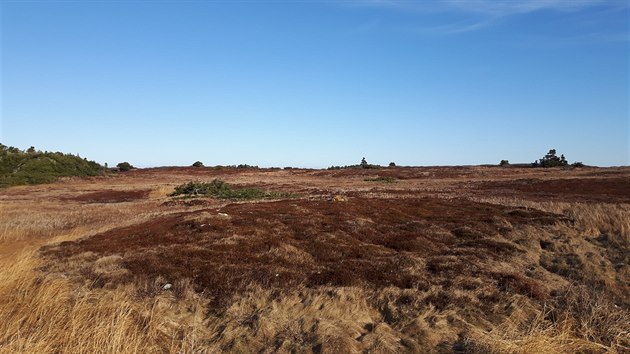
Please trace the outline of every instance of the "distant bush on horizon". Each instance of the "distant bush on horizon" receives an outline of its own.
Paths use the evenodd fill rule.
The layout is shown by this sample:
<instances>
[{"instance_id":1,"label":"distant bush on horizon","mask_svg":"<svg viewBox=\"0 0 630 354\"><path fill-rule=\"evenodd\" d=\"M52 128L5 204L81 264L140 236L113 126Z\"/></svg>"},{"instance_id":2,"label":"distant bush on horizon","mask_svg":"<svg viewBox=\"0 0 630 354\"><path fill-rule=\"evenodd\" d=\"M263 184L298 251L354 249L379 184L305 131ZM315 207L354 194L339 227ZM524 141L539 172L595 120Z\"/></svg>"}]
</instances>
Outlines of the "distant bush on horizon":
<instances>
[{"instance_id":1,"label":"distant bush on horizon","mask_svg":"<svg viewBox=\"0 0 630 354\"><path fill-rule=\"evenodd\" d=\"M545 168L552 167L560 167L567 166L568 163L563 153L559 158L556 154L556 149L551 149L544 157L539 160L535 161L533 165L537 167L541 167Z\"/></svg>"},{"instance_id":2,"label":"distant bush on horizon","mask_svg":"<svg viewBox=\"0 0 630 354\"><path fill-rule=\"evenodd\" d=\"M124 172L128 171L135 168L135 167L128 162L125 161L125 162L118 163L116 167L121 171Z\"/></svg>"},{"instance_id":3,"label":"distant bush on horizon","mask_svg":"<svg viewBox=\"0 0 630 354\"><path fill-rule=\"evenodd\" d=\"M71 154L66 154L59 152L43 152L31 147L24 151L14 147L4 145L0 143L0 188L20 185L50 183L61 177L76 176L94 176L102 174L104 169L100 164Z\"/></svg>"},{"instance_id":4,"label":"distant bush on horizon","mask_svg":"<svg viewBox=\"0 0 630 354\"><path fill-rule=\"evenodd\" d=\"M328 167L327 170L353 169L359 168L366 169L374 169L383 168L383 166L371 164L369 164L365 158L366 157L363 157L360 163L356 165L335 166L335 165ZM395 163L391 162L388 167L396 167Z\"/></svg>"}]
</instances>

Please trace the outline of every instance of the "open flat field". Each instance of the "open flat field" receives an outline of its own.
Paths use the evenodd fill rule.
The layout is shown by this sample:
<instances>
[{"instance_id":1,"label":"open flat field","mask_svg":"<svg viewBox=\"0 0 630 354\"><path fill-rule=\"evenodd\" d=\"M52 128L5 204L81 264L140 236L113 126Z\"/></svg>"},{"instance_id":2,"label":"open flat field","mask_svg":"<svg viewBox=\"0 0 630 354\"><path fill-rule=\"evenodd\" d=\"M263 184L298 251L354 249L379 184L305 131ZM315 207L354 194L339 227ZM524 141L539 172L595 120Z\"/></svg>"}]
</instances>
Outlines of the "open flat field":
<instances>
[{"instance_id":1,"label":"open flat field","mask_svg":"<svg viewBox=\"0 0 630 354\"><path fill-rule=\"evenodd\" d=\"M307 170L299 169L175 168L142 169L101 177L65 179L51 184L0 189L0 352L58 353L62 352L213 353L217 352L348 353L441 352L488 353L630 353L630 168L581 168L419 167L374 169ZM273 192L285 192L286 198L239 201L201 197L169 197L175 186L191 181L208 182L218 178L237 188L254 187Z\"/></svg>"}]
</instances>

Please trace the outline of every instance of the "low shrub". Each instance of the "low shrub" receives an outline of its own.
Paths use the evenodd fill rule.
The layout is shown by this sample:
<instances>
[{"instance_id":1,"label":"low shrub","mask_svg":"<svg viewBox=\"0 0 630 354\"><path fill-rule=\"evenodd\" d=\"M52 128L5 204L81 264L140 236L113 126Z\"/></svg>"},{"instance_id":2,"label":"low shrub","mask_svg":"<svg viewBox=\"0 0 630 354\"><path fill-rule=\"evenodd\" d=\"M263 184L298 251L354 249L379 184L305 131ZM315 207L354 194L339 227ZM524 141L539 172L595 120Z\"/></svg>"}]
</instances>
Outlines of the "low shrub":
<instances>
[{"instance_id":1,"label":"low shrub","mask_svg":"<svg viewBox=\"0 0 630 354\"><path fill-rule=\"evenodd\" d=\"M125 172L123 171L128 171L134 168L130 163L126 162L120 162L122 163L118 163L117 166L119 170Z\"/></svg>"},{"instance_id":2,"label":"low shrub","mask_svg":"<svg viewBox=\"0 0 630 354\"><path fill-rule=\"evenodd\" d=\"M242 200L263 199L293 198L295 195L291 193L266 191L258 188L235 188L222 180L216 179L208 183L200 182L190 182L177 186L173 192L168 196L185 196L189 197L200 196L204 196L222 199Z\"/></svg>"},{"instance_id":3,"label":"low shrub","mask_svg":"<svg viewBox=\"0 0 630 354\"><path fill-rule=\"evenodd\" d=\"M385 177L366 178L365 177L364 181L369 182L373 182L390 183L394 183L396 182L396 178L387 176Z\"/></svg>"}]
</instances>

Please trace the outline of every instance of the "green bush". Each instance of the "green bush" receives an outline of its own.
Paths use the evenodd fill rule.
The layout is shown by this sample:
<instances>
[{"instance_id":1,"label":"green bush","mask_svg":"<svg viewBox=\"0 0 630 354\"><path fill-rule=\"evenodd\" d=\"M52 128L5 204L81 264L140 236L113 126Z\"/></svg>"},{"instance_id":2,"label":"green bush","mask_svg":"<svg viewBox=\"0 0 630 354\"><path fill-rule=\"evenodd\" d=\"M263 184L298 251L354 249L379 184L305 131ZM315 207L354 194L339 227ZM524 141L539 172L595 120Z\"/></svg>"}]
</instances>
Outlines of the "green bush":
<instances>
[{"instance_id":1,"label":"green bush","mask_svg":"<svg viewBox=\"0 0 630 354\"><path fill-rule=\"evenodd\" d=\"M186 196L190 197L197 196L204 196L222 199L240 200L263 199L268 199L291 198L296 196L292 194L283 192L272 192L266 191L256 188L235 188L221 180L217 179L207 183L201 182L189 182L175 187L175 191L168 196Z\"/></svg>"},{"instance_id":2,"label":"green bush","mask_svg":"<svg viewBox=\"0 0 630 354\"><path fill-rule=\"evenodd\" d=\"M192 166L193 167L204 167L204 165L201 161L197 161L193 163Z\"/></svg>"},{"instance_id":3,"label":"green bush","mask_svg":"<svg viewBox=\"0 0 630 354\"><path fill-rule=\"evenodd\" d=\"M130 163L126 162L120 162L122 163L118 163L117 166L118 167L120 171L128 171L134 168Z\"/></svg>"},{"instance_id":4,"label":"green bush","mask_svg":"<svg viewBox=\"0 0 630 354\"><path fill-rule=\"evenodd\" d=\"M371 182L391 183L395 183L396 182L396 178L387 176L386 177L382 177L368 178L364 179L364 181Z\"/></svg>"},{"instance_id":5,"label":"green bush","mask_svg":"<svg viewBox=\"0 0 630 354\"><path fill-rule=\"evenodd\" d=\"M45 152L39 151L32 147L25 151L12 147L0 144L0 187L5 187L17 185L48 183L55 181L58 177L73 176L95 176L104 173L104 168L96 162L70 154L65 154L58 152Z\"/></svg>"},{"instance_id":6,"label":"green bush","mask_svg":"<svg viewBox=\"0 0 630 354\"><path fill-rule=\"evenodd\" d=\"M565 159L564 155L559 156L561 157L556 156L556 149L551 149L545 156L538 161L537 161L532 165L546 168L551 167L558 167L567 166L568 164L567 160Z\"/></svg>"},{"instance_id":7,"label":"green bush","mask_svg":"<svg viewBox=\"0 0 630 354\"><path fill-rule=\"evenodd\" d=\"M501 160L499 166L509 166L510 164L508 160Z\"/></svg>"},{"instance_id":8,"label":"green bush","mask_svg":"<svg viewBox=\"0 0 630 354\"><path fill-rule=\"evenodd\" d=\"M248 168L257 169L260 167L246 164L239 164L239 165L235 167L242 169Z\"/></svg>"}]
</instances>

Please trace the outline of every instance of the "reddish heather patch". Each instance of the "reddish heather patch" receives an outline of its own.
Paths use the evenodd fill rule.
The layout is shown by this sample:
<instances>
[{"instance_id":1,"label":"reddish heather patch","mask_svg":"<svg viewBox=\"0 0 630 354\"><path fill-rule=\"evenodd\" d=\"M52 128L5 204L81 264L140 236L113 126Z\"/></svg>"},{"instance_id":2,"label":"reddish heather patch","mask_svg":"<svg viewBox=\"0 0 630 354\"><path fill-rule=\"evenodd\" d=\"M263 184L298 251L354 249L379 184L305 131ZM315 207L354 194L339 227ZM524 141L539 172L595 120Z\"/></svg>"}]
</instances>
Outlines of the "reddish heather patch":
<instances>
[{"instance_id":1,"label":"reddish heather patch","mask_svg":"<svg viewBox=\"0 0 630 354\"><path fill-rule=\"evenodd\" d=\"M558 216L537 211L509 208L463 200L448 200L428 198L410 199L380 199L352 198L348 201L335 203L323 200L286 200L274 202L231 204L219 210L213 209L160 217L142 224L116 229L81 240L62 243L44 250L44 254L59 259L87 251L102 255L118 254L123 256L123 264L133 276L119 281L130 281L161 276L171 281L190 277L199 291L205 291L219 302L229 301L231 295L253 284L276 288L329 285L345 286L361 284L377 288L392 286L403 288L420 287L427 283L427 277L449 279L453 274L478 276L483 273L478 264L508 256L518 256L520 247L502 236L508 232L503 225L547 224L552 220L560 220ZM426 260L426 270L421 271Z\"/></svg>"},{"instance_id":2,"label":"reddish heather patch","mask_svg":"<svg viewBox=\"0 0 630 354\"><path fill-rule=\"evenodd\" d=\"M528 179L505 181L481 182L475 187L486 191L491 189L496 195L507 194L538 200L575 201L610 202L630 202L630 178L573 178L571 179L554 179L550 180Z\"/></svg>"}]
</instances>

